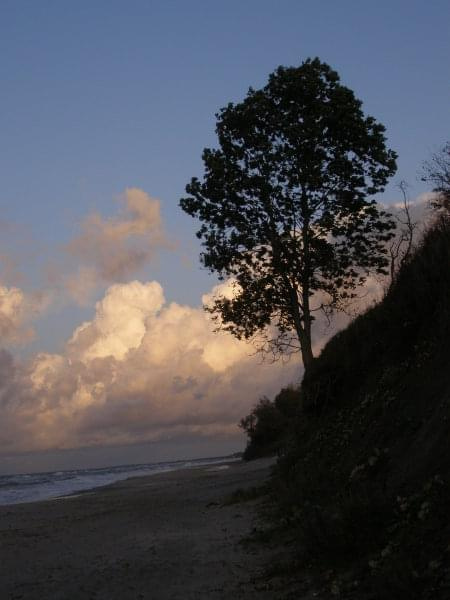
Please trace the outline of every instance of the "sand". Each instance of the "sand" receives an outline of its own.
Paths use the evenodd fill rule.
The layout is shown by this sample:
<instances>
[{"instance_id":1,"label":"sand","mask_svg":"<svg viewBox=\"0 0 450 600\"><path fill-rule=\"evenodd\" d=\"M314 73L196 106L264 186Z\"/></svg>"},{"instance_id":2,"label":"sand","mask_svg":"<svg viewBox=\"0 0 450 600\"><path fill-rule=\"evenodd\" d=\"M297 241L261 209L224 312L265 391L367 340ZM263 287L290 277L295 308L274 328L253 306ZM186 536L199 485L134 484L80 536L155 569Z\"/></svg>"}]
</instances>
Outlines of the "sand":
<instances>
[{"instance_id":1,"label":"sand","mask_svg":"<svg viewBox=\"0 0 450 600\"><path fill-rule=\"evenodd\" d=\"M270 557L270 549L263 545L242 543L242 539L257 526L257 505L260 500L230 504L225 502L236 489L259 485L268 475L272 460L268 459L246 463L231 463L225 468L209 466L132 479L63 499L0 507L0 596L1 600L144 599L225 599L271 599L278 597L261 575Z\"/></svg>"}]
</instances>

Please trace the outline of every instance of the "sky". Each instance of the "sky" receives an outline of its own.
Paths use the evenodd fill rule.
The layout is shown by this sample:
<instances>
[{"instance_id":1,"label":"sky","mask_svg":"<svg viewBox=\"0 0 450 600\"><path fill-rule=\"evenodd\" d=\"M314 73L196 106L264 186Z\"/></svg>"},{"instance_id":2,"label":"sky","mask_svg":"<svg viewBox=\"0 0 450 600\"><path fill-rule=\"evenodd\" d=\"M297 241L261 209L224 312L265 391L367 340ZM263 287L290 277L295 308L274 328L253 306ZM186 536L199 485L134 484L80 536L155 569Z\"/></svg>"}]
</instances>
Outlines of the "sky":
<instances>
[{"instance_id":1,"label":"sky","mask_svg":"<svg viewBox=\"0 0 450 600\"><path fill-rule=\"evenodd\" d=\"M389 205L399 202L398 181L407 180L412 200L429 190L419 175L421 164L449 138L450 3L443 1L320 2L279 0L215 1L55 1L0 1L0 333L0 473L214 455L241 450L245 440L236 425L262 395L273 396L282 385L299 382L302 367L296 358L285 364L261 364L250 348L223 334L217 334L201 307L219 281L199 266L196 222L181 211L178 203L191 176L202 176L201 150L215 145L215 113L229 102L242 101L249 87L261 88L277 65L295 66L313 55L330 64L363 102L363 110L385 124L389 146L399 153L398 171L379 201ZM315 344L319 347L331 331L318 327Z\"/></svg>"}]
</instances>

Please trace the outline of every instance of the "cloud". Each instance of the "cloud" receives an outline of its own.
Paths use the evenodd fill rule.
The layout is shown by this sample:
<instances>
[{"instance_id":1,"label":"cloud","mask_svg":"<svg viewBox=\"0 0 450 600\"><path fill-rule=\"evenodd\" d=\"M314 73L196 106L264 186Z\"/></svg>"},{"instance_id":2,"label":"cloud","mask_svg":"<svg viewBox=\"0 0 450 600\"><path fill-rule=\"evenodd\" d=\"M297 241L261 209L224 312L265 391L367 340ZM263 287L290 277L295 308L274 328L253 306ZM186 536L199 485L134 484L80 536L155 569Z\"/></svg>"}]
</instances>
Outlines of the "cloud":
<instances>
[{"instance_id":1,"label":"cloud","mask_svg":"<svg viewBox=\"0 0 450 600\"><path fill-rule=\"evenodd\" d=\"M111 285L96 306L93 318L76 328L61 354L39 353L25 364L14 364L9 354L0 354L0 375L6 373L0 387L0 419L0 454L91 446L128 444L190 437L233 436L238 432L237 423L264 394L272 398L285 384L298 382L303 371L298 353L287 363L261 363L252 346L224 332L214 332L215 324L203 308L165 302L163 290L159 282L132 282ZM327 328L322 320L316 324L314 345L317 351L339 326L344 326L349 316L340 316L334 328ZM216 287L202 298L206 301L218 293L232 293L232 285L228 283ZM369 303L379 291L377 281L371 281L363 301Z\"/></svg>"},{"instance_id":2,"label":"cloud","mask_svg":"<svg viewBox=\"0 0 450 600\"><path fill-rule=\"evenodd\" d=\"M144 284L137 280L125 285L115 284L108 289L104 298L96 304L96 313L93 321L84 323L76 329L69 343L70 353L85 363L95 358L101 358L110 356L118 360L122 360L130 350L139 347L146 332L147 320L159 311L164 303L164 297L162 287L156 281Z\"/></svg>"},{"instance_id":3,"label":"cloud","mask_svg":"<svg viewBox=\"0 0 450 600\"><path fill-rule=\"evenodd\" d=\"M90 446L127 444L180 438L236 435L238 422L264 394L271 397L284 385L299 381L303 370L298 354L288 363L261 363L253 347L224 332L217 333L210 315L201 308L166 302L161 285L157 281L142 282L136 280L112 284L97 304L91 318L76 328L60 354L39 353L26 362L15 362L8 352L0 351L0 454ZM19 288L0 288L0 324L4 335L17 340L31 308L26 296ZM136 223L141 217L117 218L107 221L95 220L94 230L105 232L106 239L127 240L129 232L149 230L150 223L159 223L149 209L142 226ZM324 319L315 322L314 345L316 354L333 333L348 322L349 316L339 314L330 328ZM382 283L375 279L369 279L358 303L360 308L369 305L384 292ZM218 285L202 298L207 304L216 294L233 294L232 281ZM102 269L103 254L99 252L101 259L91 268ZM148 201L148 197L131 194L135 197Z\"/></svg>"},{"instance_id":4,"label":"cloud","mask_svg":"<svg viewBox=\"0 0 450 600\"><path fill-rule=\"evenodd\" d=\"M39 293L26 294L24 291L17 287L8 287L0 284L0 335L3 344L22 344L33 338L34 332L33 328L27 323L45 308L48 299L45 294Z\"/></svg>"},{"instance_id":5,"label":"cloud","mask_svg":"<svg viewBox=\"0 0 450 600\"><path fill-rule=\"evenodd\" d=\"M67 244L66 249L70 256L80 263L73 273L66 277L64 286L71 297L80 304L87 304L92 291L99 283L107 284L125 281L149 261L154 259L159 249L172 247L162 226L159 200L152 198L143 190L136 188L127 188L120 198L122 209L118 215L106 219L97 213L92 213L81 223L81 233Z\"/></svg>"},{"instance_id":6,"label":"cloud","mask_svg":"<svg viewBox=\"0 0 450 600\"><path fill-rule=\"evenodd\" d=\"M195 308L174 303L165 303L162 289L158 282L133 282L112 285L97 304L93 318L76 328L62 354L39 353L27 363L14 365L14 386L10 380L8 395L14 400L0 407L0 451L4 453L105 444L119 444L166 439L182 435L210 436L236 434L238 421L263 394L273 394L284 384L299 378L301 369L297 360L287 366L260 364L258 358L250 355L252 348L225 333L214 333L211 320L201 307ZM8 355L4 357L5 364L12 358Z\"/></svg>"},{"instance_id":7,"label":"cloud","mask_svg":"<svg viewBox=\"0 0 450 600\"><path fill-rule=\"evenodd\" d=\"M99 283L99 277L96 268L91 266L79 266L75 271L64 278L63 286L70 299L74 301L81 306L87 306L90 302L92 293ZM59 280L59 273L57 276L53 276L53 279Z\"/></svg>"}]
</instances>

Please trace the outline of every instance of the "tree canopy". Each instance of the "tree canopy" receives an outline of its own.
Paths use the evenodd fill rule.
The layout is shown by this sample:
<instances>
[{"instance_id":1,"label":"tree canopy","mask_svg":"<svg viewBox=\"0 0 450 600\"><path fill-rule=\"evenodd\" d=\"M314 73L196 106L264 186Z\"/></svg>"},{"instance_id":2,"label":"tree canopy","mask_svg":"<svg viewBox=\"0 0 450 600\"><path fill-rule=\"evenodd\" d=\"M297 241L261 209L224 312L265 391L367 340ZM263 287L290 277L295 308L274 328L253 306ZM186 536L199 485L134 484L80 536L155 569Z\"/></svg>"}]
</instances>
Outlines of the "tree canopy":
<instances>
[{"instance_id":1,"label":"tree canopy","mask_svg":"<svg viewBox=\"0 0 450 600\"><path fill-rule=\"evenodd\" d=\"M301 350L306 370L313 362L311 329L315 311L323 310L330 314L354 295L356 286L363 283L369 272L383 273L387 264L385 243L391 236L395 224L372 197L382 191L388 179L396 171L396 153L386 148L385 128L372 117L363 115L361 104L352 91L340 84L339 75L326 64L316 58L307 60L298 67L280 67L270 75L267 85L258 91L250 88L245 99L237 104L230 103L216 115L219 148L203 150L204 174L202 181L194 177L186 187L187 196L179 202L185 212L201 221L197 235L202 241L201 262L222 279L230 278L235 282L234 297L218 297L209 309L224 327L238 337L250 338L258 332L266 334L264 349L279 353Z\"/></svg>"}]
</instances>

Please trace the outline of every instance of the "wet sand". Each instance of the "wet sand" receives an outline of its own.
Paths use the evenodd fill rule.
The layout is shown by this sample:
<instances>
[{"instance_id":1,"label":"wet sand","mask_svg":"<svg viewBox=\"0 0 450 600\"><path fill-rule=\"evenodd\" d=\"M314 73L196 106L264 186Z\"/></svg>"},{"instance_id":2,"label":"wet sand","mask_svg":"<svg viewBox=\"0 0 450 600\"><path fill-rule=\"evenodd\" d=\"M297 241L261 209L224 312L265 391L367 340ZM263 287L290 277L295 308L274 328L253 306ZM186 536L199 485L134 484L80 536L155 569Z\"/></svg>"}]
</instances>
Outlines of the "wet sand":
<instances>
[{"instance_id":1,"label":"wet sand","mask_svg":"<svg viewBox=\"0 0 450 600\"><path fill-rule=\"evenodd\" d=\"M261 574L270 557L270 548L255 544L243 544L242 540L256 525L257 501L225 504L235 490L259 485L268 476L272 459L243 463L230 463L226 469L211 465L186 470L132 479L79 495L55 500L0 507L0 596L1 600L150 599L154 600L177 599L274 599L274 589L266 589Z\"/></svg>"}]
</instances>

